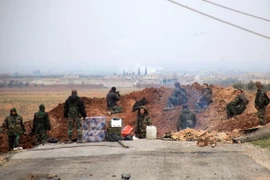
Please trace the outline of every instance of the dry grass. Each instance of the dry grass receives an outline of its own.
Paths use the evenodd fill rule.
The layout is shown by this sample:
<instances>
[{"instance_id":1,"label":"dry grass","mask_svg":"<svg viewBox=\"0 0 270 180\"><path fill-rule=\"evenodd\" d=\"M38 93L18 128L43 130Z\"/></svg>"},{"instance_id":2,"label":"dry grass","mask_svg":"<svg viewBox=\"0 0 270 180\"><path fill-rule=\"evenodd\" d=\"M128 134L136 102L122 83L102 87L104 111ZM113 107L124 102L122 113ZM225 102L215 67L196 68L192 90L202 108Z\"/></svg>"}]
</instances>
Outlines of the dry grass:
<instances>
[{"instance_id":1,"label":"dry grass","mask_svg":"<svg viewBox=\"0 0 270 180\"><path fill-rule=\"evenodd\" d=\"M71 90L67 89L38 88L24 88L20 89L14 88L12 89L0 89L0 121L1 125L5 118L5 117L9 115L9 112L12 107L16 108L18 113L23 117L24 121L32 120L35 112L39 110L39 105L43 103L45 106L47 112L51 110L55 107L60 103L64 103L67 98L70 94ZM101 88L99 89L77 89L79 96L83 97L105 97L109 89L105 88ZM135 90L131 88L125 88L123 89L119 88L121 94L127 94Z\"/></svg>"},{"instance_id":2,"label":"dry grass","mask_svg":"<svg viewBox=\"0 0 270 180\"><path fill-rule=\"evenodd\" d=\"M262 148L266 148L270 150L270 139L261 139L263 140L259 140L251 142L253 144L261 147Z\"/></svg>"}]
</instances>

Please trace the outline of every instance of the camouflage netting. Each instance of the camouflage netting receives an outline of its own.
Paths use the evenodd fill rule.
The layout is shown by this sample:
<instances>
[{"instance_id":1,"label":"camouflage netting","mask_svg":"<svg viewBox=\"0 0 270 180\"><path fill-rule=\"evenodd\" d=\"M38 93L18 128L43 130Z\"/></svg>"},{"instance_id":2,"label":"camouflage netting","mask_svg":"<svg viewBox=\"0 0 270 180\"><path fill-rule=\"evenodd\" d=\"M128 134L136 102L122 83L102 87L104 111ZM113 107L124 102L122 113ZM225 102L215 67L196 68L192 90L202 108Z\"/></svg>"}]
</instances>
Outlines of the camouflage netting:
<instances>
[{"instance_id":1,"label":"camouflage netting","mask_svg":"<svg viewBox=\"0 0 270 180\"><path fill-rule=\"evenodd\" d=\"M249 101L247 108L243 114L229 120L226 120L226 104L236 97L236 92L234 88L224 88L215 86L211 86L213 93L213 102L207 110L198 114L198 122L195 128L198 130L207 127L216 131L231 132L235 129L243 129L257 126L259 122L256 117L256 110L254 107L255 92L244 92ZM176 122L178 118L181 107L176 107L175 109L167 111L163 111L163 108L173 89L161 87L162 88L147 88L140 91L137 91L121 96L120 104L124 109L123 113L115 115L123 120L124 125L130 124L132 126L134 125L136 118L136 112L132 112L132 107L135 102L143 97L145 97L149 102L146 106L149 112L154 125L157 127L158 137L162 137L165 132L172 131L176 131ZM52 128L49 136L57 138L62 141L67 140L67 121L63 117L63 112L64 104L62 103L49 112ZM94 98L82 97L85 103L88 117L95 116L106 116L107 122L114 116L108 116L106 109L106 103L105 98ZM190 97L189 100L189 105L192 109L196 101L200 95L201 85L197 83L195 83L190 86L183 87L187 90ZM21 143L24 148L28 148L32 147L33 137L22 136ZM0 152L7 152L7 137L3 133L0 137L1 144L0 147ZM270 120L270 106L268 106L266 119L268 123ZM30 131L31 121L26 122L26 127L29 133Z\"/></svg>"}]
</instances>

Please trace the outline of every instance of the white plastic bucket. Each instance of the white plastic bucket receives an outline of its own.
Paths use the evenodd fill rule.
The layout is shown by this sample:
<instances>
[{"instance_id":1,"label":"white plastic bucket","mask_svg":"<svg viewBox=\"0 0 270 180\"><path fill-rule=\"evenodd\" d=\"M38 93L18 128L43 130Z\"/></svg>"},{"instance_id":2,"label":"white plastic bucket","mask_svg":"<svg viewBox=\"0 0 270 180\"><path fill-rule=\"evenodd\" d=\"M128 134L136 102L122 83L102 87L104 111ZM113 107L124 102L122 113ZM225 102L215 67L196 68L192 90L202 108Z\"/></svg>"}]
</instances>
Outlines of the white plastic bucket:
<instances>
[{"instance_id":1,"label":"white plastic bucket","mask_svg":"<svg viewBox=\"0 0 270 180\"><path fill-rule=\"evenodd\" d=\"M146 139L156 139L157 137L157 128L155 126L151 125L152 126L147 126L146 129Z\"/></svg>"}]
</instances>

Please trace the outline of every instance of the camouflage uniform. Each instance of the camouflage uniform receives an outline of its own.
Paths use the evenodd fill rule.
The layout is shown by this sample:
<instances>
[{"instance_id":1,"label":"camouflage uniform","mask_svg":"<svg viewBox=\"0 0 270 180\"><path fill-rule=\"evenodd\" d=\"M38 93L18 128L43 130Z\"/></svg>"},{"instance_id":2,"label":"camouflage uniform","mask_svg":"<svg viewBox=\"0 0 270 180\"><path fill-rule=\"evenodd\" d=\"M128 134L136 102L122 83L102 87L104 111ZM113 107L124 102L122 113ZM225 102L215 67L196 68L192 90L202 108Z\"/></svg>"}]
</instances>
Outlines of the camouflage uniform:
<instances>
[{"instance_id":1,"label":"camouflage uniform","mask_svg":"<svg viewBox=\"0 0 270 180\"><path fill-rule=\"evenodd\" d=\"M45 112L45 107L42 103L39 107L39 111L34 114L33 127L32 132L36 133L35 134L35 145L42 144L40 143L44 144L46 141L48 137L46 132L51 130L50 120L49 119L48 113Z\"/></svg>"},{"instance_id":2,"label":"camouflage uniform","mask_svg":"<svg viewBox=\"0 0 270 180\"><path fill-rule=\"evenodd\" d=\"M187 91L186 93L185 89L181 88L180 85L179 86L175 86L175 88L172 93L168 100L165 108L163 109L170 108L174 108L175 105L181 105L187 103L188 99L187 98Z\"/></svg>"},{"instance_id":3,"label":"camouflage uniform","mask_svg":"<svg viewBox=\"0 0 270 180\"><path fill-rule=\"evenodd\" d=\"M135 130L135 134L137 138L146 138L146 126L152 125L152 122L147 110L146 109L146 108L142 106L142 108L141 106L139 110L138 108L137 120L136 121ZM140 109L144 109L145 110L144 114L142 114L140 113Z\"/></svg>"},{"instance_id":4,"label":"camouflage uniform","mask_svg":"<svg viewBox=\"0 0 270 180\"><path fill-rule=\"evenodd\" d=\"M255 101L255 106L258 112L257 113L260 125L264 125L266 124L265 117L266 106L265 103L266 93L262 85L261 87L257 89L257 91Z\"/></svg>"},{"instance_id":5,"label":"camouflage uniform","mask_svg":"<svg viewBox=\"0 0 270 180\"><path fill-rule=\"evenodd\" d=\"M123 112L123 108L122 107L117 105L117 101L121 100L120 99L120 95L119 92L116 92L116 88L114 87L113 86L107 95L106 94L107 108L110 114L114 114L121 113Z\"/></svg>"},{"instance_id":6,"label":"camouflage uniform","mask_svg":"<svg viewBox=\"0 0 270 180\"><path fill-rule=\"evenodd\" d=\"M72 93L72 95L65 101L64 110L64 117L68 118L68 137L70 142L71 142L73 133L74 123L77 131L77 142L82 142L82 122L81 117L85 118L86 116L85 106L83 100L79 97L77 95L77 91L73 90ZM74 91L76 92L73 92Z\"/></svg>"},{"instance_id":7,"label":"camouflage uniform","mask_svg":"<svg viewBox=\"0 0 270 180\"><path fill-rule=\"evenodd\" d=\"M246 106L248 103L248 101L244 95L244 94L240 93L242 94L237 95L235 99L231 102L227 104L226 108L227 114L227 118L230 118L236 115L242 114L246 108Z\"/></svg>"},{"instance_id":8,"label":"camouflage uniform","mask_svg":"<svg viewBox=\"0 0 270 180\"><path fill-rule=\"evenodd\" d=\"M187 106L184 106L182 111L181 112L179 116L179 118L177 122L176 127L178 131L188 128L194 128L196 125L197 121L195 113L194 113L191 111L190 110Z\"/></svg>"},{"instance_id":9,"label":"camouflage uniform","mask_svg":"<svg viewBox=\"0 0 270 180\"><path fill-rule=\"evenodd\" d=\"M199 101L196 105L196 110L200 111L200 109L206 109L209 105L209 104L213 102L212 99L212 91L211 89L207 87L208 88L203 88L202 91L202 95L200 96Z\"/></svg>"},{"instance_id":10,"label":"camouflage uniform","mask_svg":"<svg viewBox=\"0 0 270 180\"><path fill-rule=\"evenodd\" d=\"M6 117L5 121L4 119L3 128L6 129L7 129L8 139L9 146L9 150L13 150L11 149L16 148L19 146L20 137L22 133L23 134L26 131L23 122L23 118L18 114L17 113L15 108L12 108L10 111L10 115ZM12 112L16 112L15 113L13 116Z\"/></svg>"}]
</instances>

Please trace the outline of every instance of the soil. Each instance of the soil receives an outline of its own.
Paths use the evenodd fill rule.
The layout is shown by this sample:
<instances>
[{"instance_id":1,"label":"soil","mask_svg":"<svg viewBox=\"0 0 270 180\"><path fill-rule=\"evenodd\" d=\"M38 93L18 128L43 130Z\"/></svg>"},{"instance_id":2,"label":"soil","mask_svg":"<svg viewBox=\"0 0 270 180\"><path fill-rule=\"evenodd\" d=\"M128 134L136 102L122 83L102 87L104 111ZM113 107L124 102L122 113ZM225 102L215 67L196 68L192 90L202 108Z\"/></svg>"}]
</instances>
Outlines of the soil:
<instances>
[{"instance_id":1,"label":"soil","mask_svg":"<svg viewBox=\"0 0 270 180\"><path fill-rule=\"evenodd\" d=\"M105 98L94 98L82 97L85 104L88 117L97 116L106 116L107 124L112 117L118 117L123 120L124 126L129 124L129 125L134 126L136 118L137 112L132 112L132 107L135 102L143 97L145 97L149 103L146 105L152 120L153 125L157 126L158 137L162 137L167 131L176 131L176 124L181 108L179 105L174 109L167 111L163 111L163 108L173 89L165 87L155 88L146 88L140 91L136 91L122 96L118 104L123 107L123 113L117 114L110 116L107 114ZM257 126L259 122L256 116L256 110L254 106L255 92L244 92L249 102L246 109L243 114L230 119L226 121L226 104L235 98L236 94L236 90L231 87L225 88L211 85L210 87L213 91L213 103L203 112L197 114L198 121L195 129L204 129L207 127L220 132L231 132L235 129L244 129ZM67 121L63 116L64 103L61 103L48 113L51 121L52 129L48 136L54 137L64 142L67 138ZM196 102L201 93L202 85L196 83L184 87L188 93L189 97L189 106L192 110ZM21 139L21 146L24 148L29 148L33 147L33 136L23 135ZM0 148L0 153L7 152L8 148L7 139L6 135L2 134L1 133L0 138L1 143ZM267 124L270 120L270 106L268 106L266 112ZM24 124L28 132L30 132L32 121L29 121ZM77 136L74 133L74 138Z\"/></svg>"}]
</instances>

